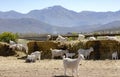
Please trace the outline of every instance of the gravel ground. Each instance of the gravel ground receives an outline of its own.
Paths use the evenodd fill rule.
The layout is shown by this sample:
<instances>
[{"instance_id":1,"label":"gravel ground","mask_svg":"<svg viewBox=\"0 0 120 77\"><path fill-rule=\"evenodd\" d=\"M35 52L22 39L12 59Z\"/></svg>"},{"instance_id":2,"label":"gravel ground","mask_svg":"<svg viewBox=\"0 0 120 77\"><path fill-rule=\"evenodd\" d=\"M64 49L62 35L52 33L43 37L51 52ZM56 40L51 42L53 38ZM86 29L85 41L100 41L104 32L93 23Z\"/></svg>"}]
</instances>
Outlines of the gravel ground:
<instances>
[{"instance_id":1,"label":"gravel ground","mask_svg":"<svg viewBox=\"0 0 120 77\"><path fill-rule=\"evenodd\" d=\"M37 61L34 63L25 63L25 60L18 59L15 57L0 57L0 77L64 77L64 72L63 64L62 60L50 60L44 59L46 60ZM81 61L79 67L79 77L120 77L120 60L95 60L97 61L89 60L83 60L85 61ZM68 70L67 73L68 76L66 76L67 77L71 77L71 70Z\"/></svg>"}]
</instances>

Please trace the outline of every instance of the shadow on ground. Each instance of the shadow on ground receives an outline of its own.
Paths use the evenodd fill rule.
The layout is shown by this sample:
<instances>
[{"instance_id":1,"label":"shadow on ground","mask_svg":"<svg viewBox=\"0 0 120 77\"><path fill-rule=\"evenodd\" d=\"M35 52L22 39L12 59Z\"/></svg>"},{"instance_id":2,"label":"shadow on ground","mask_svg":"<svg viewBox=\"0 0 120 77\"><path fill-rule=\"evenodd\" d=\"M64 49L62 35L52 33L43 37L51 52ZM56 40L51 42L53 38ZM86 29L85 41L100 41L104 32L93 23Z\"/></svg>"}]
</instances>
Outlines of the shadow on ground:
<instances>
[{"instance_id":1,"label":"shadow on ground","mask_svg":"<svg viewBox=\"0 0 120 77\"><path fill-rule=\"evenodd\" d=\"M61 75L57 76L52 76L55 77L75 77L73 76L68 76Z\"/></svg>"},{"instance_id":2,"label":"shadow on ground","mask_svg":"<svg viewBox=\"0 0 120 77\"><path fill-rule=\"evenodd\" d=\"M23 57L19 57L16 59L20 59L24 60L28 57L26 56L21 56Z\"/></svg>"}]
</instances>

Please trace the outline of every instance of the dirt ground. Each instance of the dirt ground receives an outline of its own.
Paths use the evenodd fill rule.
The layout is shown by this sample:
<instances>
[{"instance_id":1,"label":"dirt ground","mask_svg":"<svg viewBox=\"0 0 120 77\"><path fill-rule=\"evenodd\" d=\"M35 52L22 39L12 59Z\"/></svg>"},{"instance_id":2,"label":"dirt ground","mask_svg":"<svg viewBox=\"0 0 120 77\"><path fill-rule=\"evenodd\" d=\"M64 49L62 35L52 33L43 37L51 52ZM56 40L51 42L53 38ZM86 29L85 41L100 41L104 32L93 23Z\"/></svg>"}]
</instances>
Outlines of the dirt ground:
<instances>
[{"instance_id":1,"label":"dirt ground","mask_svg":"<svg viewBox=\"0 0 120 77\"><path fill-rule=\"evenodd\" d=\"M18 59L15 57L0 57L0 77L65 77L64 74L64 71L63 64L62 60L41 60L40 62L38 61L34 63L25 63L25 60ZM95 61L91 60L83 60L85 61L81 61L79 67L79 77L120 77L120 60L99 60ZM68 77L72 76L71 75L71 71L69 70L68 69L67 74L69 76L65 76Z\"/></svg>"}]
</instances>

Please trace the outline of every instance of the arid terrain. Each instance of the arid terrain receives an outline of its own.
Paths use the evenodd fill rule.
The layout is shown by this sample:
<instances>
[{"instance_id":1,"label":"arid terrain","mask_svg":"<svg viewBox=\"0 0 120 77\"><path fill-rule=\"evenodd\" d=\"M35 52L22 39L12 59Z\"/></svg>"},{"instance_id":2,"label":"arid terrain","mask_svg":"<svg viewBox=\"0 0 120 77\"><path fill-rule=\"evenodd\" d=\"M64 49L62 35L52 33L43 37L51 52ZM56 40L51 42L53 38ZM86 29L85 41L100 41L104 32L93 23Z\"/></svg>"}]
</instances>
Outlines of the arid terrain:
<instances>
[{"instance_id":1,"label":"arid terrain","mask_svg":"<svg viewBox=\"0 0 120 77\"><path fill-rule=\"evenodd\" d=\"M64 75L64 71L63 64L62 60L47 60L49 59L41 60L40 62L38 61L34 63L25 63L25 60L18 59L15 57L0 57L0 77L65 77ZM79 67L79 77L120 77L120 61L118 60L114 61L116 60L100 60L96 61L92 60L83 60L85 61L81 61ZM71 76L71 71L69 70L68 69L67 73L68 77Z\"/></svg>"}]
</instances>

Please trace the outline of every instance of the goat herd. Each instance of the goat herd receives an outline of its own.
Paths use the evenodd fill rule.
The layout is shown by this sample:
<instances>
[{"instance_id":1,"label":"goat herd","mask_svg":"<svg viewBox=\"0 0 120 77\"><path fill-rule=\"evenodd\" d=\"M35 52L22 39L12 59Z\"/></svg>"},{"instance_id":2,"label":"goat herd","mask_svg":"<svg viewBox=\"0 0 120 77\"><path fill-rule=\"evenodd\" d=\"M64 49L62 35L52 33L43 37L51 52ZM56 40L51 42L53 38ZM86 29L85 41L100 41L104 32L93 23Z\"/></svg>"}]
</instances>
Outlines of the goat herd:
<instances>
[{"instance_id":1,"label":"goat herd","mask_svg":"<svg viewBox=\"0 0 120 77\"><path fill-rule=\"evenodd\" d=\"M80 49L76 52L78 52L77 56L78 54L78 58L72 59L73 56L75 56L75 53L69 53L69 51L68 50L56 49L51 49L53 48L50 49L52 54L51 58L54 59L54 57L59 56L63 59L64 74L66 77L66 71L67 69L71 69L72 71L72 76L74 72L75 72L78 77L78 74L79 76L78 71L79 62L84 59L89 59L89 57L90 53L94 51L93 47L88 48L90 49ZM30 62L28 63L34 62L38 59L40 62L41 58L42 51L36 51L34 52L29 55L27 55L27 57L25 61L26 62ZM117 52L118 51L112 53L112 59L118 59L118 55ZM60 35L57 36L59 37L55 40L60 41L64 41L67 39L65 38ZM22 49L22 45L16 44L14 44L14 42L11 41L10 43L12 44L13 43L13 46L16 45L18 46L18 48ZM110 40L113 39L111 40L116 40L116 38L115 37L111 37L107 36L106 38ZM84 35L79 35L78 40L81 40L79 39L84 38ZM96 40L96 38L94 37L90 37L89 40ZM48 39L52 36L48 35ZM64 55L65 53L65 57Z\"/></svg>"},{"instance_id":2,"label":"goat herd","mask_svg":"<svg viewBox=\"0 0 120 77\"><path fill-rule=\"evenodd\" d=\"M63 60L64 74L66 77L66 71L67 69L71 69L72 71L72 77L74 72L75 74L75 75L79 76L79 72L78 74L79 69L77 68L79 68L79 64L81 60L85 60L85 59L89 58L90 53L94 51L95 50L91 47L88 49L79 49L78 52L78 58L72 59L72 57L76 54L74 53L69 53L68 50L54 49L51 48L50 51L51 49L52 57L50 58L54 59L54 57L59 56L61 56ZM32 53L30 54L32 55L28 55L26 61L27 62L34 62L38 59L40 62L41 58L42 51L36 51ZM118 58L117 53L118 52L114 52L112 55L112 59L113 58L117 59Z\"/></svg>"},{"instance_id":3,"label":"goat herd","mask_svg":"<svg viewBox=\"0 0 120 77\"><path fill-rule=\"evenodd\" d=\"M54 59L54 57L59 56L61 56L63 59L64 75L66 76L66 71L67 69L71 69L72 71L72 76L74 71L75 73L76 71L76 75L80 75L78 73L78 68L80 60L83 60L85 55L85 58L87 58L93 50L93 49L91 46L90 49L85 49L87 50L81 49L79 49L78 52L78 58L74 59L71 58L76 54L74 53L69 53L68 50L54 49L50 48L52 49L50 49L52 54L52 59ZM42 51L36 51L27 56L26 61L27 62L34 62L38 59L40 62ZM66 57L63 55L66 54Z\"/></svg>"},{"instance_id":4,"label":"goat herd","mask_svg":"<svg viewBox=\"0 0 120 77\"><path fill-rule=\"evenodd\" d=\"M61 41L59 42L66 41L69 39L66 37L64 37L60 35L58 35L58 38L57 36L56 41ZM108 40L114 40L118 41L117 37L113 36L105 36L105 39ZM78 41L83 40L85 39L85 35L81 34L78 34L78 36L77 40L80 40ZM93 36L92 36L88 38L89 41L98 40ZM49 40L53 37L51 35L47 35L47 40Z\"/></svg>"}]
</instances>

